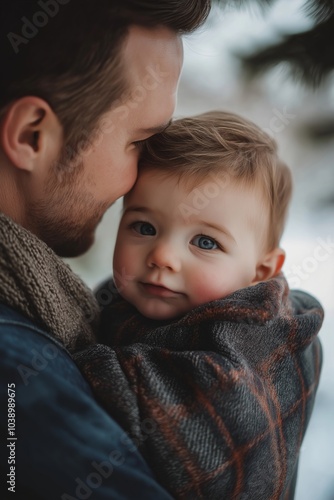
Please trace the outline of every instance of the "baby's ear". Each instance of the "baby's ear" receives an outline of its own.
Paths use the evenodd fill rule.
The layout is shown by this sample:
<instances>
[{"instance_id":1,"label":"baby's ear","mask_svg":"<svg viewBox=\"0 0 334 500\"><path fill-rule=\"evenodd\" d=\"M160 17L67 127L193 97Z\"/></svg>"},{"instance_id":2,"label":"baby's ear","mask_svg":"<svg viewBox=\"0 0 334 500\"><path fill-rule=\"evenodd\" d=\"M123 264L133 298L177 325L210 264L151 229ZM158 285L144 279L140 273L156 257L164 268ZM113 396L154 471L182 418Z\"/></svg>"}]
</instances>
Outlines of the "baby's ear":
<instances>
[{"instance_id":1,"label":"baby's ear","mask_svg":"<svg viewBox=\"0 0 334 500\"><path fill-rule=\"evenodd\" d=\"M285 251L280 248L276 248L265 255L261 261L257 266L256 271L256 275L253 281L253 285L258 282L265 281L277 275L280 271L284 263L285 259Z\"/></svg>"}]
</instances>

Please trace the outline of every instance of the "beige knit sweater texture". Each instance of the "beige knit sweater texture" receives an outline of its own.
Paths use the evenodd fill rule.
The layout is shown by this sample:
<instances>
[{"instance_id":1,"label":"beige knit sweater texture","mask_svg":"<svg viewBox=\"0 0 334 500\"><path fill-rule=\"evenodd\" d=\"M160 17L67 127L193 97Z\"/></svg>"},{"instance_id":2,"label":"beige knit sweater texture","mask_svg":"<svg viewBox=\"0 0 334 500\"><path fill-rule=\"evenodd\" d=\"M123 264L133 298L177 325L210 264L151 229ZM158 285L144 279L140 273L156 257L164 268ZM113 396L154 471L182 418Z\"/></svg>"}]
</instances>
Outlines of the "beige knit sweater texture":
<instances>
[{"instance_id":1,"label":"beige knit sweater texture","mask_svg":"<svg viewBox=\"0 0 334 500\"><path fill-rule=\"evenodd\" d=\"M99 309L98 304L91 291L73 271L48 246L34 235L3 214L0 214L0 301L18 311L60 341L71 352L95 343L99 319Z\"/></svg>"}]
</instances>

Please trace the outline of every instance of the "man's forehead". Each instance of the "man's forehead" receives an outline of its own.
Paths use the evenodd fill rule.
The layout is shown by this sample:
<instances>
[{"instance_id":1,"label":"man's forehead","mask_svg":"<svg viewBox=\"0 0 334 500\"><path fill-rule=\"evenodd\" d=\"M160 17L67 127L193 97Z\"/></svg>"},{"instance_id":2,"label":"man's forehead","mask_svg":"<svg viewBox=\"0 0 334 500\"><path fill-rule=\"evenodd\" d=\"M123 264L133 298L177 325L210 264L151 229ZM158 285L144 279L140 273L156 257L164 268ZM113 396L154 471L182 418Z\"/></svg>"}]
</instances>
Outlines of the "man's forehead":
<instances>
[{"instance_id":1,"label":"man's forehead","mask_svg":"<svg viewBox=\"0 0 334 500\"><path fill-rule=\"evenodd\" d=\"M169 51L173 45L174 50L180 51L180 55L182 55L182 40L179 34L166 27L161 26L161 27L148 28L137 25L133 25L129 27L127 36L124 47L124 52L130 54L136 53L138 55L142 53L142 48L145 48L154 51L158 53L162 51ZM145 52L141 55L145 56Z\"/></svg>"},{"instance_id":2,"label":"man's forehead","mask_svg":"<svg viewBox=\"0 0 334 500\"><path fill-rule=\"evenodd\" d=\"M169 78L179 75L182 67L183 59L183 50L182 41L179 35L168 29L163 27L151 29L135 26L131 26L123 49L124 63L129 74L133 80L140 79L151 74L158 82L165 77Z\"/></svg>"}]
</instances>

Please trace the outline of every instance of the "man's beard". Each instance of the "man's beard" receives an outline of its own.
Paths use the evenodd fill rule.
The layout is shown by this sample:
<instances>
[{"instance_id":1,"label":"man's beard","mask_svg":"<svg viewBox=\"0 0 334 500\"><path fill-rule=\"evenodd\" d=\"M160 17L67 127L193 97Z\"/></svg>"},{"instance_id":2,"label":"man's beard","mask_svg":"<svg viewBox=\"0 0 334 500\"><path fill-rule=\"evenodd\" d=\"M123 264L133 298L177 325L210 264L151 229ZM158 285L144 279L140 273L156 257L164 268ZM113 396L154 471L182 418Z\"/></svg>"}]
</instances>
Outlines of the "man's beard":
<instances>
[{"instance_id":1,"label":"man's beard","mask_svg":"<svg viewBox=\"0 0 334 500\"><path fill-rule=\"evenodd\" d=\"M84 253L91 247L94 242L95 232L97 226L108 207L104 204L93 204L93 200L88 197L71 197L69 200L60 193L58 198L40 202L33 205L29 211L29 225L31 230L42 240L57 254L62 257L73 257L78 256Z\"/></svg>"},{"instance_id":2,"label":"man's beard","mask_svg":"<svg viewBox=\"0 0 334 500\"><path fill-rule=\"evenodd\" d=\"M37 201L33 200L28 208L27 223L28 228L50 247L56 254L62 257L76 257L86 252L94 243L96 227L111 204L97 202L82 184L82 165L76 164L74 173L72 168L70 173L63 173L61 179L54 173L47 183L44 197Z\"/></svg>"}]
</instances>

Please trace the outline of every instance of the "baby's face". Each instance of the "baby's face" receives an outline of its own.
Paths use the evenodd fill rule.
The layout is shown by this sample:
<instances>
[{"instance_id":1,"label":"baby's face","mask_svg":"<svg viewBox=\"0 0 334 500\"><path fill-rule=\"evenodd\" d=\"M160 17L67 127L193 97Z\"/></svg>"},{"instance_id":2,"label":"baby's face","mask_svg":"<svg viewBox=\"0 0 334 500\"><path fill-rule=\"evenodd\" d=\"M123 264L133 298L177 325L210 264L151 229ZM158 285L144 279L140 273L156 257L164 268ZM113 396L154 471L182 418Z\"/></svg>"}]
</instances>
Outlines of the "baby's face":
<instances>
[{"instance_id":1,"label":"baby's face","mask_svg":"<svg viewBox=\"0 0 334 500\"><path fill-rule=\"evenodd\" d=\"M267 225L267 217L263 202L259 193L231 182L226 184L212 178L193 189L174 177L166 177L158 172L145 170L140 174L136 184L125 200L124 210L118 233L114 256L114 279L120 294L131 303L146 317L163 320L180 317L196 306L225 296L256 281L257 266L261 258L263 235L259 228Z\"/></svg>"}]
</instances>

